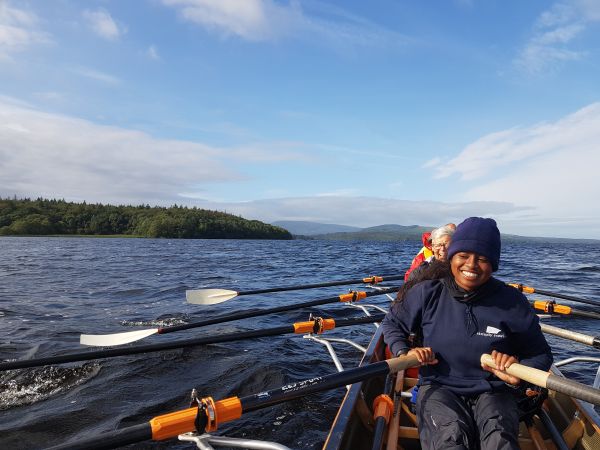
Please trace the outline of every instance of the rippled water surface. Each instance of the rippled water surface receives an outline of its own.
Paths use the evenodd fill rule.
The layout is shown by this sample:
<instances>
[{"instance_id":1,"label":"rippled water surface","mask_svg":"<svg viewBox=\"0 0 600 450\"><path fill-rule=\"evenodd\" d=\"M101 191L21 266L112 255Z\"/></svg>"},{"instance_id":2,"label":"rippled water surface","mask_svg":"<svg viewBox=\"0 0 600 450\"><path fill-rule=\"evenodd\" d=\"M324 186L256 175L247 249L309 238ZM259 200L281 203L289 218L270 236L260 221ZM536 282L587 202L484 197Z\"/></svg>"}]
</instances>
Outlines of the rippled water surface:
<instances>
[{"instance_id":1,"label":"rippled water surface","mask_svg":"<svg viewBox=\"0 0 600 450\"><path fill-rule=\"evenodd\" d=\"M420 246L415 242L382 243L374 242L185 240L57 238L0 238L0 360L36 358L86 350L79 345L80 333L101 334L186 323L242 310L277 306L337 295L354 286L239 297L219 305L204 307L185 304L185 290L210 287L244 290L357 278L369 275L395 274L404 270ZM336 371L325 349L296 335L281 336L77 363L0 372L0 448L40 448L90 436L103 431L145 422L154 416L187 407L191 388L218 399L235 395L239 397L278 387L290 382ZM600 300L600 245L534 244L505 244L498 278L508 282L518 282L549 291ZM222 435L273 440L294 448L320 449L344 392L342 388L248 414L241 419L221 427ZM361 312L338 303L151 337L141 342L149 343L286 325L308 319L308 313L337 318L358 317ZM595 351L578 344L549 336L556 360L575 355L598 356ZM599 323L591 319L552 319L552 324L597 336ZM329 336L345 336L367 346L373 328L372 324L333 331ZM571 377L591 384L596 368L579 363L563 370ZM349 368L358 362L357 350L342 347L337 350L344 367ZM134 448L195 448L189 444L172 441L139 445ZM387 305L386 297L374 297L372 302ZM587 306L561 301L583 310Z\"/></svg>"}]
</instances>

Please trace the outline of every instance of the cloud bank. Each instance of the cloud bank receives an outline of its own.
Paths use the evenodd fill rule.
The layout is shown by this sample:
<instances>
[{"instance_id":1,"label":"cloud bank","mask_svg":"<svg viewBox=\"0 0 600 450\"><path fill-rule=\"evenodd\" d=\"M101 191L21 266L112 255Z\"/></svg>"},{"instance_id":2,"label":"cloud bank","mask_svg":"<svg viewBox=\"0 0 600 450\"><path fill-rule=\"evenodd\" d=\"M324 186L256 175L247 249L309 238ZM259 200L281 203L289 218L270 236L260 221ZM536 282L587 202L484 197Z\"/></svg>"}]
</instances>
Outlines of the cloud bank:
<instances>
[{"instance_id":1,"label":"cloud bank","mask_svg":"<svg viewBox=\"0 0 600 450\"><path fill-rule=\"evenodd\" d=\"M513 218L529 228L558 228L568 224L573 229L596 229L591 237L600 238L600 208L598 201L600 194L600 179L597 174L600 163L600 103L594 103L553 123L544 123L502 131L484 136L468 146L454 158L447 162L436 166L436 178L448 178L455 175L461 180L471 180L475 185L465 191L462 201L480 201L489 200L535 206L535 213Z\"/></svg>"},{"instance_id":2,"label":"cloud bank","mask_svg":"<svg viewBox=\"0 0 600 450\"><path fill-rule=\"evenodd\" d=\"M241 179L240 175L230 170L221 162L219 150L198 143L156 139L141 132L94 124L84 120L42 112L0 99L0 191L3 196L12 195L32 197L63 198L75 200L97 201L115 203L142 203L171 204L177 201L180 190L198 190L203 184Z\"/></svg>"}]
</instances>

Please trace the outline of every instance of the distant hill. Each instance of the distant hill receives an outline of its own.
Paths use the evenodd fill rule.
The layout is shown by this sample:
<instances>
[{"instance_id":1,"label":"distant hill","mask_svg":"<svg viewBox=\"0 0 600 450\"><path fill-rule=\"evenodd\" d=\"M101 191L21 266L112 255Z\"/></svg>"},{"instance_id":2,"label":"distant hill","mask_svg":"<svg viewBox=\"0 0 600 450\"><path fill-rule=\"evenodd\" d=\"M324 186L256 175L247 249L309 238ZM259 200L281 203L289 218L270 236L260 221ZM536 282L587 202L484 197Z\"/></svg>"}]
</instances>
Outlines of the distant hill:
<instances>
[{"instance_id":1,"label":"distant hill","mask_svg":"<svg viewBox=\"0 0 600 450\"><path fill-rule=\"evenodd\" d=\"M331 224L327 224L305 221L276 221L271 224L287 230L292 234L297 235L309 236L333 233L342 232L349 232L360 231L362 228L343 225Z\"/></svg>"},{"instance_id":2,"label":"distant hill","mask_svg":"<svg viewBox=\"0 0 600 450\"><path fill-rule=\"evenodd\" d=\"M381 241L421 241L421 237L423 232L429 231L435 227L418 226L416 225L407 226L392 224L383 225L365 228L352 232L342 232L316 235L311 237L318 239L347 240Z\"/></svg>"},{"instance_id":3,"label":"distant hill","mask_svg":"<svg viewBox=\"0 0 600 450\"><path fill-rule=\"evenodd\" d=\"M281 221L272 223L286 229L292 233L296 238L305 239L340 240L379 241L420 241L423 232L430 231L436 227L430 226L412 225L408 226L393 224L388 224L364 228L353 227L342 225L295 221ZM502 242L533 242L556 243L596 243L600 241L592 239L578 239L543 237L533 237L508 234L502 234Z\"/></svg>"}]
</instances>

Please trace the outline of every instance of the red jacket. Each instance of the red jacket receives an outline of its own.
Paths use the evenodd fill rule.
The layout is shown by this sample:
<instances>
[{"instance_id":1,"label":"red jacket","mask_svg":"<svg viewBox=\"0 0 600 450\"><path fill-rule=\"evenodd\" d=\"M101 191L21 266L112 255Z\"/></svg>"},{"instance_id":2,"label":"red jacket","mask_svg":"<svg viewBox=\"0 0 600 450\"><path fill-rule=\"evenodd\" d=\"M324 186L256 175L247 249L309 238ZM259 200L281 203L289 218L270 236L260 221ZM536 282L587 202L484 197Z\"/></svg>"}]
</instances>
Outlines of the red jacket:
<instances>
[{"instance_id":1,"label":"red jacket","mask_svg":"<svg viewBox=\"0 0 600 450\"><path fill-rule=\"evenodd\" d=\"M431 246L430 238L431 232L426 232L422 234L422 240L423 246L416 256L413 259L410 267L405 274L404 281L407 281L409 274L416 268L424 261L433 255L433 252Z\"/></svg>"}]
</instances>

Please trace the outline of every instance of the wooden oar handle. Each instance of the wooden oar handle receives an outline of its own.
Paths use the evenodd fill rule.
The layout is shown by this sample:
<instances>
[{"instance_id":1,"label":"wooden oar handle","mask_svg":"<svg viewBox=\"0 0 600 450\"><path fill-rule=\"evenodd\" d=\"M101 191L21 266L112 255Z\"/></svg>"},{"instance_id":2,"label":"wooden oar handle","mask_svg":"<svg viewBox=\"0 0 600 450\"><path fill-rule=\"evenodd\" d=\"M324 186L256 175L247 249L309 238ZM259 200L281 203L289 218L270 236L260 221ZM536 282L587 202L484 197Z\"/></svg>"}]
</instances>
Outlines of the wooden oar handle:
<instances>
[{"instance_id":1,"label":"wooden oar handle","mask_svg":"<svg viewBox=\"0 0 600 450\"><path fill-rule=\"evenodd\" d=\"M546 372L517 363L514 363L503 372L541 387L546 388L547 386L547 380L550 373ZM486 365L496 369L497 367L494 360L490 354L481 354L481 362Z\"/></svg>"},{"instance_id":2,"label":"wooden oar handle","mask_svg":"<svg viewBox=\"0 0 600 450\"><path fill-rule=\"evenodd\" d=\"M514 363L503 372L519 378L535 385L562 393L596 405L600 405L600 390L587 385L546 372L516 363ZM491 367L497 368L490 354L483 354L481 357L481 362Z\"/></svg>"},{"instance_id":3,"label":"wooden oar handle","mask_svg":"<svg viewBox=\"0 0 600 450\"><path fill-rule=\"evenodd\" d=\"M386 361L390 369L390 373L395 373L406 369L411 367L415 367L420 365L419 361L416 355L413 354L409 355L403 355L393 358L389 359Z\"/></svg>"}]
</instances>

